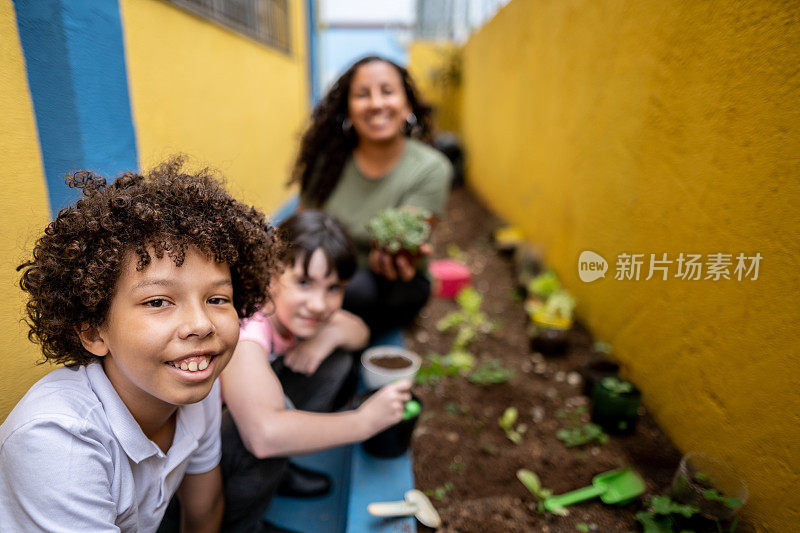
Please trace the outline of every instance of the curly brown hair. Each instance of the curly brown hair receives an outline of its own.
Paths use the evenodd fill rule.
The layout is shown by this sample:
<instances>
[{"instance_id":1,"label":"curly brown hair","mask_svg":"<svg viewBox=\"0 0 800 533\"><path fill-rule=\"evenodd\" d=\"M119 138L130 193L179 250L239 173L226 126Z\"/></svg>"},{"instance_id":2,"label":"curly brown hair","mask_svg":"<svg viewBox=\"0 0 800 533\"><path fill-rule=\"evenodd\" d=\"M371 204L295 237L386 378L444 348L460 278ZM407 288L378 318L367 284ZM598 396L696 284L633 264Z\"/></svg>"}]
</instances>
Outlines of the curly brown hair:
<instances>
[{"instance_id":1,"label":"curly brown hair","mask_svg":"<svg viewBox=\"0 0 800 533\"><path fill-rule=\"evenodd\" d=\"M354 63L334 84L312 113L311 124L303 135L299 152L288 184L299 183L303 199L313 207L321 208L338 183L345 164L358 142L357 136L353 130L346 132L343 126L348 110L348 100L351 82L358 68L365 64L378 61L386 63L395 68L400 75L408 102L417 121L406 133L429 144L433 139L432 108L421 99L414 83L407 70L387 59L377 56L367 56Z\"/></svg>"},{"instance_id":2,"label":"curly brown hair","mask_svg":"<svg viewBox=\"0 0 800 533\"><path fill-rule=\"evenodd\" d=\"M269 283L279 245L274 230L261 212L234 199L208 168L192 174L183 169L184 158L174 157L146 174L124 173L109 185L104 178L85 170L66 177L67 185L82 190L82 197L73 205L61 210L36 243L30 259L16 268L21 271L20 287L29 294L26 309L29 340L42 344L43 361L70 364L87 364L97 358L82 347L77 331L79 327L103 325L126 255L129 251L138 256L136 270L143 270L151 261L150 250L159 258L167 254L178 267L182 265L187 247L193 245L214 260L229 265L233 285L234 305L240 317L248 317L262 307L268 297Z\"/></svg>"}]
</instances>

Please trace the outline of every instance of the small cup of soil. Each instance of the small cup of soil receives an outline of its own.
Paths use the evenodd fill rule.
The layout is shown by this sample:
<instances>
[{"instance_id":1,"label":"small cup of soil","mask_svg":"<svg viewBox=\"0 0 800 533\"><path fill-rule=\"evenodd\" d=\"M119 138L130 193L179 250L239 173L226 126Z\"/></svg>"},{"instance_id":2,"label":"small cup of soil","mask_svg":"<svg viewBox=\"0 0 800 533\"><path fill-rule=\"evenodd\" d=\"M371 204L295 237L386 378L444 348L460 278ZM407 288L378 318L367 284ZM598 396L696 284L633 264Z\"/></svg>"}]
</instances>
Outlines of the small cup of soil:
<instances>
[{"instance_id":1,"label":"small cup of soil","mask_svg":"<svg viewBox=\"0 0 800 533\"><path fill-rule=\"evenodd\" d=\"M361 359L362 365L362 379L367 390L374 390L400 379L413 379L421 364L421 358L416 354L406 349L395 346L375 346L363 352Z\"/></svg>"},{"instance_id":2,"label":"small cup of soil","mask_svg":"<svg viewBox=\"0 0 800 533\"><path fill-rule=\"evenodd\" d=\"M422 404L420 399L416 396L412 394L412 401L416 401L419 405L420 409L406 417L398 423L385 429L362 443L364 450L371 455L383 458L387 458L396 457L406 452L409 448L413 431L418 420Z\"/></svg>"},{"instance_id":3,"label":"small cup of soil","mask_svg":"<svg viewBox=\"0 0 800 533\"><path fill-rule=\"evenodd\" d=\"M690 453L684 455L676 472L671 485L671 496L673 500L681 503L698 507L702 516L720 522L731 520L746 501L748 493L746 486L739 475L728 465L717 459L701 453Z\"/></svg>"},{"instance_id":4,"label":"small cup of soil","mask_svg":"<svg viewBox=\"0 0 800 533\"><path fill-rule=\"evenodd\" d=\"M530 349L535 352L539 352L545 355L553 356L565 354L568 350L570 345L569 340L569 331L572 325L572 319L547 317L541 312L534 312L528 331L530 343Z\"/></svg>"},{"instance_id":5,"label":"small cup of soil","mask_svg":"<svg viewBox=\"0 0 800 533\"><path fill-rule=\"evenodd\" d=\"M594 356L578 371L583 379L583 394L590 397L595 383L601 381L603 378L618 375L620 368L618 364L603 357L598 356Z\"/></svg>"}]
</instances>

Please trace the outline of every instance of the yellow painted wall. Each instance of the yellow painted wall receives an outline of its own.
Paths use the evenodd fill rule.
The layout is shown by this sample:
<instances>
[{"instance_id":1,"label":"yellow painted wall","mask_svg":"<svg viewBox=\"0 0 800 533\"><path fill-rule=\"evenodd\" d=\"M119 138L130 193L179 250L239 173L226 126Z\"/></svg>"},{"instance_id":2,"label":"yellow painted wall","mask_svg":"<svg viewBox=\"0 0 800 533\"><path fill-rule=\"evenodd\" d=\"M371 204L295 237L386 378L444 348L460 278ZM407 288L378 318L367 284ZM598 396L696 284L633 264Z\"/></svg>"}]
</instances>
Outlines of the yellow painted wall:
<instances>
[{"instance_id":1,"label":"yellow painted wall","mask_svg":"<svg viewBox=\"0 0 800 533\"><path fill-rule=\"evenodd\" d=\"M743 514L765 531L796 531L800 525L800 335L797 323L800 314L800 144L800 11L791 0L708 0L514 0L465 45L462 120L468 158L468 183L498 211L544 247L547 258L579 300L578 312L598 338L609 341L631 378L644 389L644 403L683 451L700 450L732 463L744 477L751 493ZM616 256L622 252L651 254L760 252L763 258L757 281L685 281L679 280L621 281L614 279ZM587 284L577 278L577 259L582 250L594 250L610 262L607 278Z\"/></svg>"},{"instance_id":2,"label":"yellow painted wall","mask_svg":"<svg viewBox=\"0 0 800 533\"><path fill-rule=\"evenodd\" d=\"M408 70L426 102L434 107L435 112L436 130L441 131L460 131L461 86L461 48L452 43L444 42L416 41L409 46Z\"/></svg>"},{"instance_id":3,"label":"yellow painted wall","mask_svg":"<svg viewBox=\"0 0 800 533\"><path fill-rule=\"evenodd\" d=\"M160 0L121 0L121 7L129 84L140 166L146 169L177 152L188 154L197 164L208 164L222 172L236 196L269 212L289 196L284 187L298 146L299 136L308 111L306 44L306 15L303 0L289 1L292 50L288 55L197 17Z\"/></svg>"},{"instance_id":4,"label":"yellow painted wall","mask_svg":"<svg viewBox=\"0 0 800 533\"><path fill-rule=\"evenodd\" d=\"M24 310L23 294L18 285L18 274L14 268L27 257L38 235L50 220L44 176L32 103L28 87L23 55L18 34L14 9L11 0L0 0L0 207L0 313L0 343L3 359L3 371L0 375L0 423L4 420L19 399L35 381L52 368L48 365L34 366L40 355L38 347L27 340L27 328L21 321Z\"/></svg>"}]
</instances>

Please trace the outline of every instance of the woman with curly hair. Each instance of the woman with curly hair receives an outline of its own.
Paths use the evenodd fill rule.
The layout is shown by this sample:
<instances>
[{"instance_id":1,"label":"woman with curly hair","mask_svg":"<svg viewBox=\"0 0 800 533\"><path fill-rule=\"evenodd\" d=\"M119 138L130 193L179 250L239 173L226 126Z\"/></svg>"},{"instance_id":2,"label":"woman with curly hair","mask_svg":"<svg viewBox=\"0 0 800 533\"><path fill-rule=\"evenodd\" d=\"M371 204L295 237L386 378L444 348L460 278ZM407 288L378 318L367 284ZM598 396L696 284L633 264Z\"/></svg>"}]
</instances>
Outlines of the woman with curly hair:
<instances>
[{"instance_id":1,"label":"woman with curly hair","mask_svg":"<svg viewBox=\"0 0 800 533\"><path fill-rule=\"evenodd\" d=\"M426 302L430 293L430 283L424 273L423 262L403 256L394 256L371 246L366 223L384 209L404 206L426 209L437 216L442 216L453 169L445 156L426 144L432 137L431 108L422 102L407 70L381 57L369 56L358 61L341 76L313 112L312 123L304 135L290 182L300 184L302 206L324 209L342 222L356 243L359 254L359 269L345 292L344 308L363 318L370 328L374 338L389 329L407 325ZM432 248L426 243L422 248L423 255L431 254Z\"/></svg>"},{"instance_id":2,"label":"woman with curly hair","mask_svg":"<svg viewBox=\"0 0 800 533\"><path fill-rule=\"evenodd\" d=\"M112 183L85 170L68 178L68 185L82 190L82 198L60 212L35 245L31 259L22 264L21 288L28 294L27 315L31 340L41 344L45 361L64 364L34 384L0 427L0 524L10 531L156 531L173 493L181 499L183 527L190 531L216 531L221 523L223 507L220 440L221 401L216 380L232 356L239 334L239 321L262 308L267 298L276 239L263 214L233 199L208 170L188 174L177 158L144 175L125 173Z\"/></svg>"}]
</instances>

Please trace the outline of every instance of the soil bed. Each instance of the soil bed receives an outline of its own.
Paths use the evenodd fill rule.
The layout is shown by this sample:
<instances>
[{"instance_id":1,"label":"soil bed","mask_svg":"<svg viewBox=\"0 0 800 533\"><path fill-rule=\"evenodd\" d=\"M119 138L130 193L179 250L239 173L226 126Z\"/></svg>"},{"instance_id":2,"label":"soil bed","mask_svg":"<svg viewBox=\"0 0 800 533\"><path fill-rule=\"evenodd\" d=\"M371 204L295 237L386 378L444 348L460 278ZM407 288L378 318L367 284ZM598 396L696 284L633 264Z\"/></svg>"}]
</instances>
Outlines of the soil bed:
<instances>
[{"instance_id":1,"label":"soil bed","mask_svg":"<svg viewBox=\"0 0 800 533\"><path fill-rule=\"evenodd\" d=\"M575 532L577 524L585 524L590 531L607 532L642 531L633 514L642 508L641 498L625 507L607 506L595 500L571 506L567 518L536 513L535 500L516 477L516 470L524 467L538 474L543 485L558 494L589 485L596 474L624 466L632 466L647 482L647 494L665 494L682 455L646 412L631 435L612 436L606 444L569 448L556 438L556 431L566 423L555 411L568 406L589 405L574 374L591 354L593 339L579 323L570 332L571 347L565 355L547 358L530 351L526 330L527 318L520 301L514 297L511 261L494 251L489 238L500 222L466 190L462 188L452 191L446 218L438 225L434 237L436 257L447 257L447 244L458 244L472 271L474 287L484 296L482 309L501 326L494 334L481 337L468 347L480 362L499 357L505 366L516 370L508 383L485 386L476 385L461 377L446 377L434 385L416 385L413 392L421 398L425 409L412 439L416 487L429 492L444 521L442 532ZM408 347L423 356L431 352L447 354L454 335L437 332L436 321L457 308L454 302L432 298L407 335ZM496 421L509 406L518 408L519 422L527 424L527 430L519 446L509 440Z\"/></svg>"}]
</instances>

